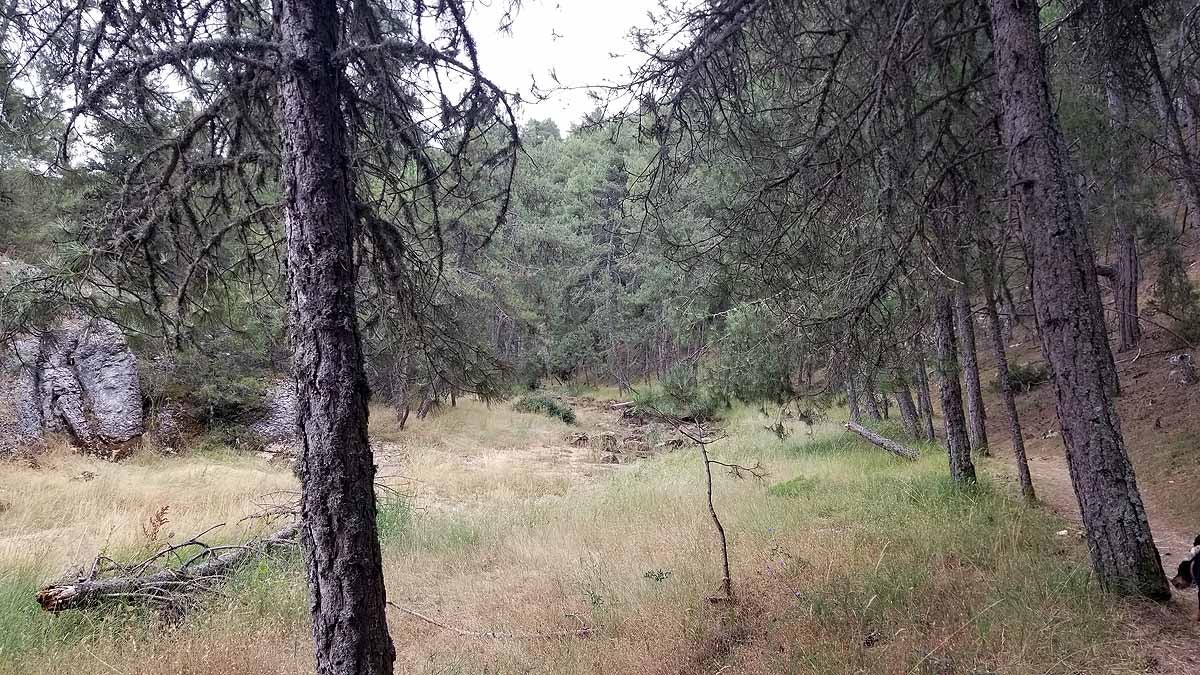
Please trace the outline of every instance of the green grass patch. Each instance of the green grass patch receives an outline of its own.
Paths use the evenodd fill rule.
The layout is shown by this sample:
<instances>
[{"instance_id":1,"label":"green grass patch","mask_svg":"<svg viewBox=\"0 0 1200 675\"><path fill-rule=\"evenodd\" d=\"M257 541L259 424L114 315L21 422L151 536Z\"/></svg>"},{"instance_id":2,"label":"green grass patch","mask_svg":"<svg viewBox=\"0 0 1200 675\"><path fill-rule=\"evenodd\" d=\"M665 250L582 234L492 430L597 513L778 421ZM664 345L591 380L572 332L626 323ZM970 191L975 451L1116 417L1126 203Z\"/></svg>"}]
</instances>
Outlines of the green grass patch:
<instances>
[{"instance_id":1,"label":"green grass patch","mask_svg":"<svg viewBox=\"0 0 1200 675\"><path fill-rule=\"evenodd\" d=\"M153 614L137 606L112 605L95 612L80 612L76 611L54 614L43 611L34 598L42 580L35 573L21 570L0 571L0 664L13 664L36 660L41 655L67 651L80 642L89 639L120 639L124 637L147 637Z\"/></svg>"}]
</instances>

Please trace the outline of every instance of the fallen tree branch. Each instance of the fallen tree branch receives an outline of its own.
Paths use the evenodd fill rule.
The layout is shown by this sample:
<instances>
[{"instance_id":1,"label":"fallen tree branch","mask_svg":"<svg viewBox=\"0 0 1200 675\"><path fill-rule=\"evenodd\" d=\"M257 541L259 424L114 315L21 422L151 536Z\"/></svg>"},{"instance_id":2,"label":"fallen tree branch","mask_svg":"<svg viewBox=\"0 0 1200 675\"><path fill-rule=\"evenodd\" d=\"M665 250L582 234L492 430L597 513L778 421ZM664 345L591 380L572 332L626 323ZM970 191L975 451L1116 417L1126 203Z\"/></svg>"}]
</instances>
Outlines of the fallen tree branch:
<instances>
[{"instance_id":1,"label":"fallen tree branch","mask_svg":"<svg viewBox=\"0 0 1200 675\"><path fill-rule=\"evenodd\" d=\"M873 444L899 457L909 460L916 460L920 456L918 452L901 444L880 435L854 422L849 422L844 425L847 430L857 434Z\"/></svg>"},{"instance_id":2,"label":"fallen tree branch","mask_svg":"<svg viewBox=\"0 0 1200 675\"><path fill-rule=\"evenodd\" d=\"M407 615L418 619L436 627L443 629L464 637L492 639L543 639L574 636L583 637L589 635L593 629L585 624L577 615L571 614L565 615L574 618L580 622L581 627L577 629L532 633L522 633L491 631L472 631L445 624L416 611L401 606L391 601L387 601L387 605Z\"/></svg>"},{"instance_id":3,"label":"fallen tree branch","mask_svg":"<svg viewBox=\"0 0 1200 675\"><path fill-rule=\"evenodd\" d=\"M183 544L169 547L157 553L148 560L128 568L119 568L125 573L105 578L97 578L101 566L95 564L89 577L50 584L38 591L36 599L45 611L55 612L92 606L109 600L130 599L151 603L172 603L186 590L209 588L225 580L232 571L248 560L275 550L294 546L299 530L299 524L292 524L264 538L241 545L207 546L194 537ZM152 562L181 549L194 546L202 549L177 567L150 566Z\"/></svg>"}]
</instances>

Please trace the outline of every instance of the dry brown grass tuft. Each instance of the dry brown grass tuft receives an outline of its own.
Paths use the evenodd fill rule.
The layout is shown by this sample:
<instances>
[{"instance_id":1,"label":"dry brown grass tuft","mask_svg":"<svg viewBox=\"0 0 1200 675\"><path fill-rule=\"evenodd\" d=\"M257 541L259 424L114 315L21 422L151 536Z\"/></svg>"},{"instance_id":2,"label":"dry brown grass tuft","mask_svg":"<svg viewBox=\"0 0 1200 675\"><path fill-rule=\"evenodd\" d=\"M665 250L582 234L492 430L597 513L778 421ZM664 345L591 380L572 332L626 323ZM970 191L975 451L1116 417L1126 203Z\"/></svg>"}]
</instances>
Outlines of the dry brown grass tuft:
<instances>
[{"instance_id":1,"label":"dry brown grass tuft","mask_svg":"<svg viewBox=\"0 0 1200 675\"><path fill-rule=\"evenodd\" d=\"M78 454L61 445L40 456L35 466L9 464L0 471L0 501L9 506L0 513L0 568L37 569L50 576L76 565L85 564L102 550L114 555L130 554L169 539L190 536L219 523L228 523L219 536L230 539L245 538L247 525L239 525L237 521L258 510L254 501L271 492L295 489L295 480L286 469L252 457L226 456L196 456L164 457L145 452L118 464ZM154 522L158 512L169 522ZM152 530L154 541L146 541Z\"/></svg>"}]
</instances>

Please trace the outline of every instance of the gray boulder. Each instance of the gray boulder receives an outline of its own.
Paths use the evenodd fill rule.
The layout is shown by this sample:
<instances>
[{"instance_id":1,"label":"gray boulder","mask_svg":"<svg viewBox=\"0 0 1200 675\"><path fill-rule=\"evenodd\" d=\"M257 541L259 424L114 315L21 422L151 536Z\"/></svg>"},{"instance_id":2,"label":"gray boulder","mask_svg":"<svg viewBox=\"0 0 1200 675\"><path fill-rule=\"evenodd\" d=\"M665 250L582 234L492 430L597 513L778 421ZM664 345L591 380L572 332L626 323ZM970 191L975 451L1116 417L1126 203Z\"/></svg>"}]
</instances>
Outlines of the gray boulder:
<instances>
[{"instance_id":1,"label":"gray boulder","mask_svg":"<svg viewBox=\"0 0 1200 675\"><path fill-rule=\"evenodd\" d=\"M73 443L88 451L110 453L125 447L144 432L141 390L136 361L119 327L107 320L74 318L60 321L57 326L38 335L17 340L3 355L0 379L0 452L12 452L40 444L47 432L67 434Z\"/></svg>"},{"instance_id":2,"label":"gray boulder","mask_svg":"<svg viewBox=\"0 0 1200 675\"><path fill-rule=\"evenodd\" d=\"M275 445L293 446L297 439L296 430L297 402L294 382L289 377L274 383L267 391L265 401L267 412L265 416L251 425L251 431L267 446Z\"/></svg>"}]
</instances>

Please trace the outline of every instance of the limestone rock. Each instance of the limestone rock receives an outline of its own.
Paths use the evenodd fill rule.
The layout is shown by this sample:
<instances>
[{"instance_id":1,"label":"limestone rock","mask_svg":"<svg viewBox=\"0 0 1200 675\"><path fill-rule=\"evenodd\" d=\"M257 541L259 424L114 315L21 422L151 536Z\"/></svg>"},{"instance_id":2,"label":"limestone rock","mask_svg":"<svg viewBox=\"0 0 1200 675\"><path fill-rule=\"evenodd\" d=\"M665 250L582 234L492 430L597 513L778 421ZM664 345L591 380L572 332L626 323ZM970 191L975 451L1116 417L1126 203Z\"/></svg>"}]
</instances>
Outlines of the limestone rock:
<instances>
[{"instance_id":1,"label":"limestone rock","mask_svg":"<svg viewBox=\"0 0 1200 675\"><path fill-rule=\"evenodd\" d=\"M265 402L267 412L264 417L251 425L251 431L266 445L276 444L293 445L297 439L296 434L297 402L294 382L290 379L281 379L271 386L267 392Z\"/></svg>"},{"instance_id":2,"label":"limestone rock","mask_svg":"<svg viewBox=\"0 0 1200 675\"><path fill-rule=\"evenodd\" d=\"M62 320L52 329L16 340L0 358L0 453L20 451L41 444L46 433L63 433L84 450L112 455L144 432L141 390L135 358L118 326L104 319L71 318Z\"/></svg>"},{"instance_id":3,"label":"limestone rock","mask_svg":"<svg viewBox=\"0 0 1200 675\"><path fill-rule=\"evenodd\" d=\"M86 400L86 409L95 423L95 433L106 443L130 441L144 432L142 398L136 359L119 328L111 321L95 320L90 322L80 336L73 355L74 369Z\"/></svg>"}]
</instances>

